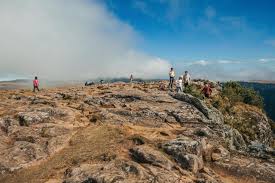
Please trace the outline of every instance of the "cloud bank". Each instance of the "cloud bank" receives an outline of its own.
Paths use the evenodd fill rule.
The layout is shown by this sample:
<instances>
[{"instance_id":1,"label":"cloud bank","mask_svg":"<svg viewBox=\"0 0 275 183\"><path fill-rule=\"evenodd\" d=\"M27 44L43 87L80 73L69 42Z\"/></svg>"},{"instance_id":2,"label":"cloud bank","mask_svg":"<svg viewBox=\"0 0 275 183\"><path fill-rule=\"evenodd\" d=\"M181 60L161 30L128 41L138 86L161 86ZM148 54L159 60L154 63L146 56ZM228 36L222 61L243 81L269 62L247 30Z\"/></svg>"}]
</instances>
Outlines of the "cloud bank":
<instances>
[{"instance_id":1,"label":"cloud bank","mask_svg":"<svg viewBox=\"0 0 275 183\"><path fill-rule=\"evenodd\" d=\"M127 77L133 73L136 77L149 78L154 78L161 77L166 74L170 66L169 62L160 58L148 55L139 51L135 48L138 41L138 37L134 30L129 25L122 22L113 15L108 12L104 6L96 1L80 0L12 0L1 0L0 3L0 72L0 77L4 77L11 74L19 76L32 76L37 75L44 78L56 80L72 80L102 77Z\"/></svg>"},{"instance_id":2,"label":"cloud bank","mask_svg":"<svg viewBox=\"0 0 275 183\"><path fill-rule=\"evenodd\" d=\"M275 67L270 63L275 60L275 59L271 58L267 59L264 59L244 61L230 60L207 60L187 61L183 61L176 67L176 71L177 75L182 75L184 70L188 70L191 74L193 78L197 78L215 80L221 81L236 80L240 81L259 80L275 80L275 70L274 72ZM252 66L248 67L248 65L249 64Z\"/></svg>"}]
</instances>

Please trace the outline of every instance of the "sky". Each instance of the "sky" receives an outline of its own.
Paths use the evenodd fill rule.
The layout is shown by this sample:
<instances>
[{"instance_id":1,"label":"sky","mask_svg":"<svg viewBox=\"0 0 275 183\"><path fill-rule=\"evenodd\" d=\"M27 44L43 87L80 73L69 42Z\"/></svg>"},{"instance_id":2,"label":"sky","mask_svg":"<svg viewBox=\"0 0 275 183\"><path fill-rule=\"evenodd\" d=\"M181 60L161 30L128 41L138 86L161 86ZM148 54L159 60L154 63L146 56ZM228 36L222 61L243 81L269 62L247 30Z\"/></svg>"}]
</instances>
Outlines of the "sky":
<instances>
[{"instance_id":1,"label":"sky","mask_svg":"<svg viewBox=\"0 0 275 183\"><path fill-rule=\"evenodd\" d=\"M64 80L91 79L101 77L128 77L132 73L134 77L147 78L167 78L170 67L175 68L177 76L188 70L193 78L201 78L215 80L275 80L275 10L275 1L271 0L258 1L254 0L247 1L229 0L102 0L0 0L0 79L32 77L36 75L42 78L56 80Z\"/></svg>"}]
</instances>

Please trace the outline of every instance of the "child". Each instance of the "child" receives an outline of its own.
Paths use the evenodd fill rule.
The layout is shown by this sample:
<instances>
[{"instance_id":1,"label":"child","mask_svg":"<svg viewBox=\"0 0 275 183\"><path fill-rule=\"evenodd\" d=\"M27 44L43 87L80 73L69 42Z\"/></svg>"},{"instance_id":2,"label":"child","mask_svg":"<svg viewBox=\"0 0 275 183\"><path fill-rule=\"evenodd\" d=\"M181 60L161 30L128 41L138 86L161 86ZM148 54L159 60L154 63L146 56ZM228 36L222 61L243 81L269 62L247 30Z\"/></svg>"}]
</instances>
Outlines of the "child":
<instances>
[{"instance_id":1,"label":"child","mask_svg":"<svg viewBox=\"0 0 275 183\"><path fill-rule=\"evenodd\" d=\"M179 77L178 81L177 79L176 82L176 89L177 93L182 92L183 91L183 87L182 83L183 83L182 77Z\"/></svg>"},{"instance_id":2,"label":"child","mask_svg":"<svg viewBox=\"0 0 275 183\"><path fill-rule=\"evenodd\" d=\"M37 75L33 81L33 92L35 92L36 88L39 92L39 82L37 77Z\"/></svg>"}]
</instances>

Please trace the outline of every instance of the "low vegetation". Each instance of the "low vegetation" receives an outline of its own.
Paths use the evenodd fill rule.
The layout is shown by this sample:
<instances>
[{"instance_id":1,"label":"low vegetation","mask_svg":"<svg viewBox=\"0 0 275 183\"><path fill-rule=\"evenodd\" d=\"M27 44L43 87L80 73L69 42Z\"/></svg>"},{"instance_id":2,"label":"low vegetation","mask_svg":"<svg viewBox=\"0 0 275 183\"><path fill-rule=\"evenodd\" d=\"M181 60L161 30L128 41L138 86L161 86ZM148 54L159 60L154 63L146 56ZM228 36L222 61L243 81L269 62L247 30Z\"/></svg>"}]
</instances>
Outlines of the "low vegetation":
<instances>
[{"instance_id":1,"label":"low vegetation","mask_svg":"<svg viewBox=\"0 0 275 183\"><path fill-rule=\"evenodd\" d=\"M201 91L201 89L198 85L192 84L188 85L188 86L184 88L184 92L190 94L195 97L200 98L198 99L203 99L203 95Z\"/></svg>"},{"instance_id":2,"label":"low vegetation","mask_svg":"<svg viewBox=\"0 0 275 183\"><path fill-rule=\"evenodd\" d=\"M256 107L262 110L264 106L264 102L262 97L261 97L259 93L252 89L241 86L239 83L230 81L224 84L221 92L220 95L218 95L214 96L211 102L214 107L220 110L225 114L225 113L229 113L233 112L231 110L234 105L241 103L251 105Z\"/></svg>"},{"instance_id":3,"label":"low vegetation","mask_svg":"<svg viewBox=\"0 0 275 183\"><path fill-rule=\"evenodd\" d=\"M225 117L225 123L226 123L235 128L252 140L254 139L255 135L257 135L257 130L256 125L260 119L258 119L256 114L260 114L264 113L264 101L258 92L251 88L244 87L236 82L228 82L223 85L223 88L220 95L213 96L213 98L211 101L212 105L223 113ZM273 122L269 122L272 128L274 134L275 132L275 126Z\"/></svg>"},{"instance_id":4,"label":"low vegetation","mask_svg":"<svg viewBox=\"0 0 275 183\"><path fill-rule=\"evenodd\" d=\"M227 97L232 104L234 104L240 102L258 107L258 108L263 109L264 105L263 99L260 94L253 89L252 88L248 88L241 86L242 85L236 82L228 82L224 84L223 89L221 94L223 97Z\"/></svg>"},{"instance_id":5,"label":"low vegetation","mask_svg":"<svg viewBox=\"0 0 275 183\"><path fill-rule=\"evenodd\" d=\"M271 84L263 83L258 83L244 82L239 83L243 86L252 88L260 93L261 95L264 99L264 107L266 112L270 118L274 121L275 121L275 87L275 83Z\"/></svg>"}]
</instances>

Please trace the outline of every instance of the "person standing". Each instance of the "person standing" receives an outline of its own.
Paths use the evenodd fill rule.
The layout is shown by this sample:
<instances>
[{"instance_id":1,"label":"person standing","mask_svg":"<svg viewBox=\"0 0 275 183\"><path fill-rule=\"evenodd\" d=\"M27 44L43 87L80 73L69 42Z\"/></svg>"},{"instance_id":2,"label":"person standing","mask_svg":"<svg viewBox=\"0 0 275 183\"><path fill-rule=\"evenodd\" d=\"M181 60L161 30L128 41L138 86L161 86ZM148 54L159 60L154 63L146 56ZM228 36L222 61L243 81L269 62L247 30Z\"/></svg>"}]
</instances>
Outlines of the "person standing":
<instances>
[{"instance_id":1,"label":"person standing","mask_svg":"<svg viewBox=\"0 0 275 183\"><path fill-rule=\"evenodd\" d=\"M187 72L189 71L185 71L185 73L183 77L184 88L185 87L187 87L191 82L191 77L189 73Z\"/></svg>"},{"instance_id":2,"label":"person standing","mask_svg":"<svg viewBox=\"0 0 275 183\"><path fill-rule=\"evenodd\" d=\"M33 81L33 92L35 92L36 88L38 92L39 90L39 83L38 78L36 75Z\"/></svg>"},{"instance_id":3,"label":"person standing","mask_svg":"<svg viewBox=\"0 0 275 183\"><path fill-rule=\"evenodd\" d=\"M175 72L173 68L171 68L169 74L170 80L169 78L169 83L168 88L171 89L173 88L173 85L175 76Z\"/></svg>"},{"instance_id":4,"label":"person standing","mask_svg":"<svg viewBox=\"0 0 275 183\"><path fill-rule=\"evenodd\" d=\"M209 84L207 83L205 83L205 85L203 89L202 88L202 92L206 98L210 98L211 94L212 94L212 90Z\"/></svg>"},{"instance_id":5,"label":"person standing","mask_svg":"<svg viewBox=\"0 0 275 183\"><path fill-rule=\"evenodd\" d=\"M133 77L132 73L130 76L130 83L132 83L134 78Z\"/></svg>"},{"instance_id":6,"label":"person standing","mask_svg":"<svg viewBox=\"0 0 275 183\"><path fill-rule=\"evenodd\" d=\"M182 77L179 77L178 81L177 79L176 82L176 89L177 93L182 92L183 91L183 87L182 83L183 83Z\"/></svg>"}]
</instances>

